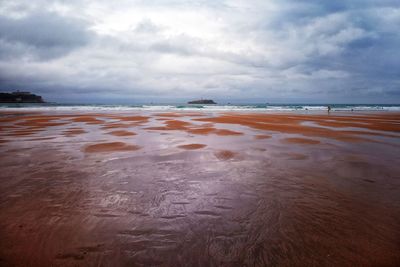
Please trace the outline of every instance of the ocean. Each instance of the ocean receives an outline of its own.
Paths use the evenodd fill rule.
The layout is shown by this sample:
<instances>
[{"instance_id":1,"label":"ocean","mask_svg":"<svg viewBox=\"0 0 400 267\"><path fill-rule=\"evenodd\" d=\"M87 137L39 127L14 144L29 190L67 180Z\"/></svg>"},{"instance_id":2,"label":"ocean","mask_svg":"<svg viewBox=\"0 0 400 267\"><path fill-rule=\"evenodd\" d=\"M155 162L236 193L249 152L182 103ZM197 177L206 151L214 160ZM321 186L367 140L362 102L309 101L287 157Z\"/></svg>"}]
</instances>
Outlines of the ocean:
<instances>
[{"instance_id":1,"label":"ocean","mask_svg":"<svg viewBox=\"0 0 400 267\"><path fill-rule=\"evenodd\" d=\"M127 104L123 105L97 104L74 104L52 103L0 103L0 110L41 110L46 111L57 110L64 111L73 110L96 111L107 110L124 111L135 110L140 111L144 110L149 111L177 111L181 110L190 111L247 111L266 112L303 111L326 111L328 105L330 106L332 111L400 111L400 104L301 104L246 104L204 105L192 105L179 103L175 104L137 104L131 105Z\"/></svg>"}]
</instances>

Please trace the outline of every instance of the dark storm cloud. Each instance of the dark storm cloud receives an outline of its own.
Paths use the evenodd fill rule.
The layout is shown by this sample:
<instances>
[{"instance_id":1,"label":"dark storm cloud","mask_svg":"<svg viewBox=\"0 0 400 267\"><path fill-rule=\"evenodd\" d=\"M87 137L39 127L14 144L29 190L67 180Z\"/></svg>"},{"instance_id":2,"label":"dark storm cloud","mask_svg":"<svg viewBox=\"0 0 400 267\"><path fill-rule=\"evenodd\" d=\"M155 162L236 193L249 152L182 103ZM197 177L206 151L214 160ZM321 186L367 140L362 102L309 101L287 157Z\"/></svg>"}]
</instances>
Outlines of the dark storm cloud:
<instances>
[{"instance_id":1,"label":"dark storm cloud","mask_svg":"<svg viewBox=\"0 0 400 267\"><path fill-rule=\"evenodd\" d=\"M31 56L38 56L44 59L58 57L63 55L78 47L82 46L88 43L92 35L87 29L88 24L80 20L63 17L54 13L45 12L29 14L28 16L20 18L0 17L0 55L3 57L11 57L20 56L28 54Z\"/></svg>"}]
</instances>

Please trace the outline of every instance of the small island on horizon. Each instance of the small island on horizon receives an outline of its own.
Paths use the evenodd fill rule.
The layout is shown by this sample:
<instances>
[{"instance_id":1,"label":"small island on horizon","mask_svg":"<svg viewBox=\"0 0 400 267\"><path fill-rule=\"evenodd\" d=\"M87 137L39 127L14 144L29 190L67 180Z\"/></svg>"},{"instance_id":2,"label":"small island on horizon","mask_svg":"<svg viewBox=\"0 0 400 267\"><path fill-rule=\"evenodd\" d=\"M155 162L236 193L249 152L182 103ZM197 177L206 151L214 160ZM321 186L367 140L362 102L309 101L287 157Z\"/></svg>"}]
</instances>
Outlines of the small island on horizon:
<instances>
[{"instance_id":1,"label":"small island on horizon","mask_svg":"<svg viewBox=\"0 0 400 267\"><path fill-rule=\"evenodd\" d=\"M202 100L197 100L189 101L188 104L217 104L217 103L210 99L200 99Z\"/></svg>"},{"instance_id":2,"label":"small island on horizon","mask_svg":"<svg viewBox=\"0 0 400 267\"><path fill-rule=\"evenodd\" d=\"M22 91L14 91L16 92L8 93L0 93L0 103L45 103L45 102L41 96L28 92Z\"/></svg>"}]
</instances>

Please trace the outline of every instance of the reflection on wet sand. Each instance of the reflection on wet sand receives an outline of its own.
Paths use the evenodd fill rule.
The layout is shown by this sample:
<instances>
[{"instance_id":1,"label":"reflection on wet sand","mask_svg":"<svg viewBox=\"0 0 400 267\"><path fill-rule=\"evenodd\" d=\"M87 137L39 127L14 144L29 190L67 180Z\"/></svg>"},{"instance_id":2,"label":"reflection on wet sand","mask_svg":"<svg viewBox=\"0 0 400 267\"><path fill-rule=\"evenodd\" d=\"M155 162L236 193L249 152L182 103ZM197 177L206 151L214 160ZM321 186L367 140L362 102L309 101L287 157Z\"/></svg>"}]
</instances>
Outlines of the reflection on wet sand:
<instances>
[{"instance_id":1,"label":"reflection on wet sand","mask_svg":"<svg viewBox=\"0 0 400 267\"><path fill-rule=\"evenodd\" d=\"M400 266L400 153L400 114L392 113L346 114L265 114L243 113L208 114L204 113L80 113L76 112L48 114L43 113L1 112L0 118L0 266Z\"/></svg>"}]
</instances>

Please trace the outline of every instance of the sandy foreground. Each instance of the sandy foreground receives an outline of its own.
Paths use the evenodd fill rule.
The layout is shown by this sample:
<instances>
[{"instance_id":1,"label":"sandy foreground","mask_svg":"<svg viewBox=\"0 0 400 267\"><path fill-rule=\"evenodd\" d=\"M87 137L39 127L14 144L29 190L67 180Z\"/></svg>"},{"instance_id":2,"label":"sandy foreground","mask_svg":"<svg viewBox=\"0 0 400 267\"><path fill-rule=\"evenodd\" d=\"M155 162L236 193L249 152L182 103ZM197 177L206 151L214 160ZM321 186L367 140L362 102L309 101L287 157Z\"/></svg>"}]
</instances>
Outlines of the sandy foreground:
<instances>
[{"instance_id":1,"label":"sandy foreground","mask_svg":"<svg viewBox=\"0 0 400 267\"><path fill-rule=\"evenodd\" d=\"M400 114L391 112L367 113L296 114L212 113L103 112L99 113L65 112L3 112L0 117L0 266L400 266Z\"/></svg>"}]
</instances>

